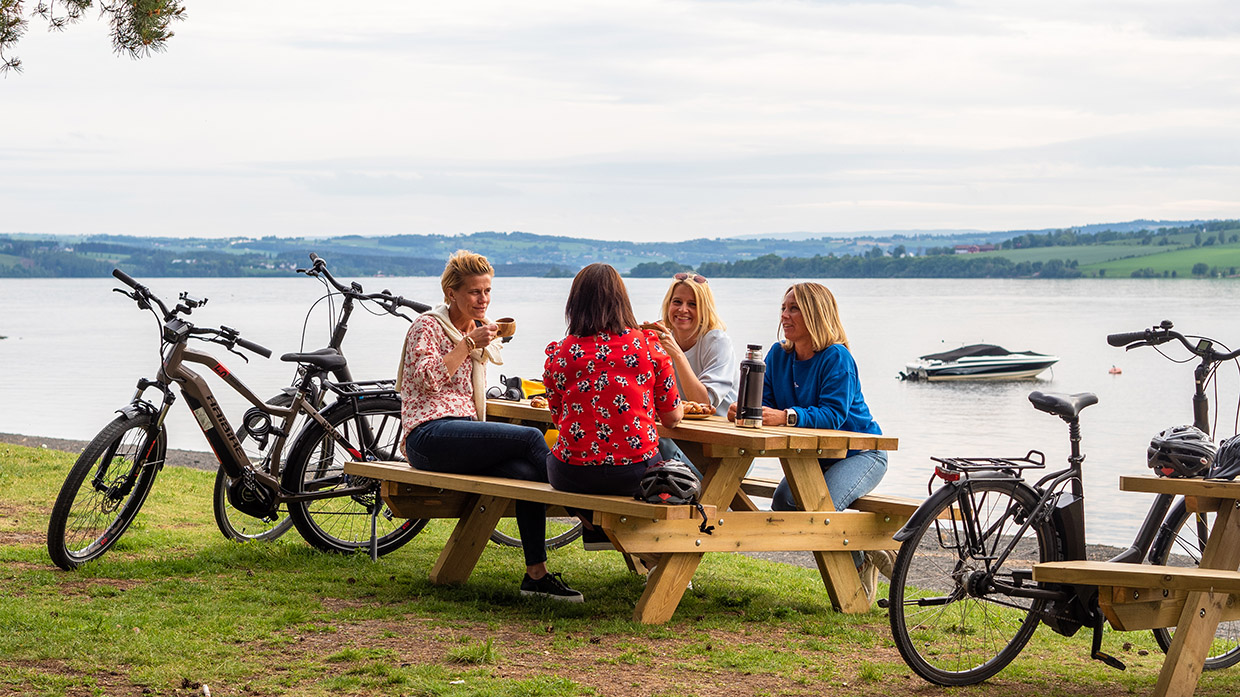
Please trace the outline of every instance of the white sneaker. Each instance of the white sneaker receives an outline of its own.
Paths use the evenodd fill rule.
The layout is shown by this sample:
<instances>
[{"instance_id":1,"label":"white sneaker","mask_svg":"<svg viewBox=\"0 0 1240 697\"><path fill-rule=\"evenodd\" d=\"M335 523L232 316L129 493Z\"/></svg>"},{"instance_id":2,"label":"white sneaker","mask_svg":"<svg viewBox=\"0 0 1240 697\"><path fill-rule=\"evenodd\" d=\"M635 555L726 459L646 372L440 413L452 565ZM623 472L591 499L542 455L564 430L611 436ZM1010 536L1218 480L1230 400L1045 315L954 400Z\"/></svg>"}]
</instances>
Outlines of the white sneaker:
<instances>
[{"instance_id":1,"label":"white sneaker","mask_svg":"<svg viewBox=\"0 0 1240 697\"><path fill-rule=\"evenodd\" d=\"M871 561L881 576L890 580L896 557L896 553L891 550L878 550L874 551L867 551L865 554L866 558Z\"/></svg>"},{"instance_id":2,"label":"white sneaker","mask_svg":"<svg viewBox=\"0 0 1240 697\"><path fill-rule=\"evenodd\" d=\"M872 558L870 552L866 552L862 566L858 570L862 586L870 606L874 605L876 598L878 569Z\"/></svg>"}]
</instances>

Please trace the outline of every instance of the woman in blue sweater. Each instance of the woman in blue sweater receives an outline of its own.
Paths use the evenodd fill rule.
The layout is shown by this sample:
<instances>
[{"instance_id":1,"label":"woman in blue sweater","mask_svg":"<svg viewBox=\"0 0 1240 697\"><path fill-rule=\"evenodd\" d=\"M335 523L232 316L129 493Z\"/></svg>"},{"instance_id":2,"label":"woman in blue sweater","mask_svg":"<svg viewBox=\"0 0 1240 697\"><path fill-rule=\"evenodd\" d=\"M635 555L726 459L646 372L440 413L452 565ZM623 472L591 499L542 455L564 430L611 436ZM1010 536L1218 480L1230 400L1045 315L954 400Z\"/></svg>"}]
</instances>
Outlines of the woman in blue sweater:
<instances>
[{"instance_id":1,"label":"woman in blue sweater","mask_svg":"<svg viewBox=\"0 0 1240 697\"><path fill-rule=\"evenodd\" d=\"M880 435L882 430L872 416L863 396L856 364L850 352L833 294L822 284L808 282L795 284L788 289L781 304L780 325L784 340L772 346L765 359L763 406L763 424L767 426L787 426L843 430ZM841 459L823 458L819 460L835 509L842 510L877 486L887 470L887 453L879 450L851 450ZM881 552L866 552L863 563L860 553L854 555L861 569L867 593L872 596L875 580L872 568L888 574L891 555ZM777 487L772 500L772 510L797 510L785 478ZM734 404L729 411L729 420L735 420Z\"/></svg>"}]
</instances>

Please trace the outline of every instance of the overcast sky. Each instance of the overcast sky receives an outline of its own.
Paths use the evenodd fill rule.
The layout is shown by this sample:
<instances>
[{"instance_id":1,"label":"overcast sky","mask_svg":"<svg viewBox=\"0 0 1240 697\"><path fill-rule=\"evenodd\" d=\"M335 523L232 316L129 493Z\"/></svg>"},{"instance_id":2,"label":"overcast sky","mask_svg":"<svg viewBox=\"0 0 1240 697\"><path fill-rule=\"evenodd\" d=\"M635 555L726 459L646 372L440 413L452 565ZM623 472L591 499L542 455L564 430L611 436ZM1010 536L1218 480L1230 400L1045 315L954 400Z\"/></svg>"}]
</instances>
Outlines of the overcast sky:
<instances>
[{"instance_id":1,"label":"overcast sky","mask_svg":"<svg viewBox=\"0 0 1240 697\"><path fill-rule=\"evenodd\" d=\"M1240 3L1233 0L977 0L962 2L468 1L185 0L188 14L163 54L136 61L112 54L105 24L93 16L57 35L36 19L15 50L26 70L0 80L0 233L98 233L211 237L442 234L495 230L643 241L802 231L829 233L902 229L1028 229L1136 219L1240 218Z\"/></svg>"}]
</instances>

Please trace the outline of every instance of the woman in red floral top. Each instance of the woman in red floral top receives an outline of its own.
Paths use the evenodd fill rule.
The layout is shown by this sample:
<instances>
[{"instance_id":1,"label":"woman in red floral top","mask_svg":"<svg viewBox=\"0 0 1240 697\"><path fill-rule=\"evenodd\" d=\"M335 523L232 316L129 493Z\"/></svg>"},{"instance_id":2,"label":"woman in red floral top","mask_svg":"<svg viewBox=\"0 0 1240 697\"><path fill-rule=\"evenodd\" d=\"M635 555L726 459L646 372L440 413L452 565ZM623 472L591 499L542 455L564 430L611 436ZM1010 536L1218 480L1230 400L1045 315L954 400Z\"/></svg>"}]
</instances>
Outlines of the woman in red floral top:
<instances>
[{"instance_id":1,"label":"woman in red floral top","mask_svg":"<svg viewBox=\"0 0 1240 697\"><path fill-rule=\"evenodd\" d=\"M547 345L544 378L549 406L560 435L548 461L548 478L554 488L584 493L632 495L648 465L659 461L657 421L670 428L679 424L683 414L671 361L653 332L639 329L621 277L612 266L599 263L587 266L575 276L565 310L569 336Z\"/></svg>"}]
</instances>

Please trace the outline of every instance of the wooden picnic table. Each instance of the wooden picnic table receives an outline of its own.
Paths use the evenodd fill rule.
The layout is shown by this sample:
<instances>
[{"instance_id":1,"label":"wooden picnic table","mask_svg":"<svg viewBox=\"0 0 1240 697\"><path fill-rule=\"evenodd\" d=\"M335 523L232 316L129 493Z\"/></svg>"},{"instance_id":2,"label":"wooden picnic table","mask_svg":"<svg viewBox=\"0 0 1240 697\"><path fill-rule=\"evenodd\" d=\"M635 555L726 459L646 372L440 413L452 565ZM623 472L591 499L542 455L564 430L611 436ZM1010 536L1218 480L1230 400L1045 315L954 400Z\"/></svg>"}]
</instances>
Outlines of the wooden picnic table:
<instances>
[{"instance_id":1,"label":"wooden picnic table","mask_svg":"<svg viewBox=\"0 0 1240 697\"><path fill-rule=\"evenodd\" d=\"M596 520L625 554L659 558L634 613L635 621L658 624L670 619L705 552L786 551L812 551L834 608L847 613L867 612L870 608L850 553L854 550L898 549L892 537L920 502L889 497L868 497L857 506L866 510L835 511L817 459L843 457L849 449L896 450L898 442L894 437L829 430L785 427L739 428L725 418L713 415L704 419L685 419L675 429L659 428L660 436L674 438L703 474L701 502L716 509L710 535L699 531L700 520L655 520L602 512L596 513ZM800 511L776 512L759 510L741 486L756 456L778 458ZM523 402L493 400L488 403L487 419L551 426L551 413Z\"/></svg>"},{"instance_id":2,"label":"wooden picnic table","mask_svg":"<svg viewBox=\"0 0 1240 697\"><path fill-rule=\"evenodd\" d=\"M1240 482L1146 476L1122 476L1120 490L1186 496L1190 511L1217 513L1198 567L1178 567L1102 562L1057 562L1034 565L1034 580L1085 584L1099 586L1099 605L1115 629L1132 630L1176 627L1153 694L1157 697L1193 695L1220 621L1240 619L1240 512Z\"/></svg>"}]
</instances>

